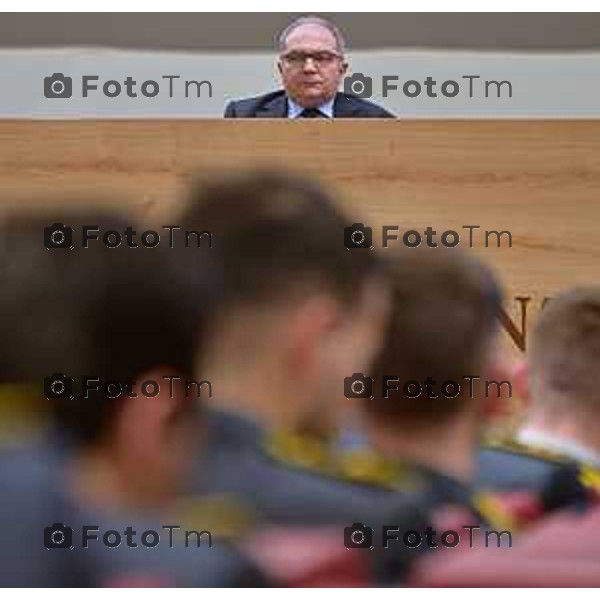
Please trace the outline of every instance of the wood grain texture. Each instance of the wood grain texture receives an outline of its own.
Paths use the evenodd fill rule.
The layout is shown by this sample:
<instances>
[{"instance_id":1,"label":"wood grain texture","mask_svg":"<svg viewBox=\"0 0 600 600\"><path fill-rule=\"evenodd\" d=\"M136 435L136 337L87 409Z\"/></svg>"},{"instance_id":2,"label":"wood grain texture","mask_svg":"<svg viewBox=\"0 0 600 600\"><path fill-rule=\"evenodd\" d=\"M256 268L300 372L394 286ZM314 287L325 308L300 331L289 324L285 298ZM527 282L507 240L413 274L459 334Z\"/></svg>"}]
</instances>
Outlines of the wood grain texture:
<instances>
[{"instance_id":1,"label":"wood grain texture","mask_svg":"<svg viewBox=\"0 0 600 600\"><path fill-rule=\"evenodd\" d=\"M463 225L479 225L484 230L509 230L512 234L512 247L484 247L484 233L476 234L474 252L486 259L500 272L507 295L507 312L518 322L519 305L510 299L517 295L531 296L530 314L534 313L545 296L551 296L563 287L594 281L600 283L600 121L471 121L369 121L298 122L257 120L104 121L0 121L0 205L3 210L16 205L37 207L50 203L86 203L100 198L110 205L126 206L152 222L172 222L190 181L249 166L282 166L312 173L337 192L352 221L362 220L374 229L376 240L382 224L398 225L401 232L410 229L459 230L464 248L469 236Z\"/></svg>"}]
</instances>

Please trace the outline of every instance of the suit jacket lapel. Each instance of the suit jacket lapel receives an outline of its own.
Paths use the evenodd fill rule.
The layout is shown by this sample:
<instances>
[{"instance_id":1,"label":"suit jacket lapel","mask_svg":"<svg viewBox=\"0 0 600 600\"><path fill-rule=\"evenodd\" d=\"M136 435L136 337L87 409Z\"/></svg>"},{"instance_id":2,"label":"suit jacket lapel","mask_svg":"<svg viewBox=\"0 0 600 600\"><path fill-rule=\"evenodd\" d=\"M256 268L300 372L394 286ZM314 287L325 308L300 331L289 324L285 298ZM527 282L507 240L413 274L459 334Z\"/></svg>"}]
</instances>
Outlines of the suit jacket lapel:
<instances>
[{"instance_id":1,"label":"suit jacket lapel","mask_svg":"<svg viewBox=\"0 0 600 600\"><path fill-rule=\"evenodd\" d=\"M257 110L257 117L264 118L283 118L287 117L288 108L287 105L287 99L284 93L282 93L268 100Z\"/></svg>"},{"instance_id":2,"label":"suit jacket lapel","mask_svg":"<svg viewBox=\"0 0 600 600\"><path fill-rule=\"evenodd\" d=\"M346 96L340 92L338 92L334 103L334 117L351 117L359 108L355 102L350 98Z\"/></svg>"}]
</instances>

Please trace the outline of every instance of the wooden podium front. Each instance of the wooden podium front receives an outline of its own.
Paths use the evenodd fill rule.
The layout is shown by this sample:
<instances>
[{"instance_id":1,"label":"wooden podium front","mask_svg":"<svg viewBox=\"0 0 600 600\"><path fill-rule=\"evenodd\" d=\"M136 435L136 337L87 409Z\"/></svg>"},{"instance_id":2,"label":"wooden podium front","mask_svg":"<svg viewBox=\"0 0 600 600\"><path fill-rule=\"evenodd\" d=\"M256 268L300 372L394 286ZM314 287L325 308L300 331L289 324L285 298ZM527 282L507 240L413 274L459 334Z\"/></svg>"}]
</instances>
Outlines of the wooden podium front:
<instances>
[{"instance_id":1,"label":"wooden podium front","mask_svg":"<svg viewBox=\"0 0 600 600\"><path fill-rule=\"evenodd\" d=\"M566 286L600 281L600 121L569 120L435 121L342 120L336 121L225 120L105 121L0 121L0 198L2 207L30 205L34 208L52 202L75 203L101 202L129 207L153 225L173 224L189 181L249 166L287 167L317 175L338 194L351 221L360 221L373 228L375 243L381 247L381 226L398 225L400 236L408 229L425 230L429 225L439 233L456 229L461 235L461 247L484 258L498 270L506 291L505 326L508 344L518 353L526 344L525 330L545 299ZM505 234L497 248L496 236L491 235L485 248L485 230L511 231L512 248ZM476 225L473 248L468 248L469 234L464 225Z\"/></svg>"}]
</instances>

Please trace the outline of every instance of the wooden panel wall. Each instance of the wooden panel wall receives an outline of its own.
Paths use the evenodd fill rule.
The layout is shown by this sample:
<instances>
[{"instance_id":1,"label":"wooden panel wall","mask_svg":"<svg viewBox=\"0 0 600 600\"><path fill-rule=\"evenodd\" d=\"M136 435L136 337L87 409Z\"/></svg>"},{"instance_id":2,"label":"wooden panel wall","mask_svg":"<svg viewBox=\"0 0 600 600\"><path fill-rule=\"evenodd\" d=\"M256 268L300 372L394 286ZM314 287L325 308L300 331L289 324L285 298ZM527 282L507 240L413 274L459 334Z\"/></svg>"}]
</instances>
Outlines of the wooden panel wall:
<instances>
[{"instance_id":1,"label":"wooden panel wall","mask_svg":"<svg viewBox=\"0 0 600 600\"><path fill-rule=\"evenodd\" d=\"M353 221L361 219L376 230L384 224L397 224L401 231L412 228L462 231L463 248L469 239L462 225L481 225L472 250L489 261L500 271L507 294L506 310L518 331L521 325L523 302L514 297L529 297L528 317L534 316L544 298L569 285L600 280L600 121L374 121L296 122L259 120L239 121L122 121L0 121L0 207L39 205L54 201L82 203L95 198L139 211L152 222L171 222L189 181L240 167L259 165L286 166L314 173L338 192ZM482 230L509 230L512 234L512 248L495 246L494 237L486 249Z\"/></svg>"}]
</instances>

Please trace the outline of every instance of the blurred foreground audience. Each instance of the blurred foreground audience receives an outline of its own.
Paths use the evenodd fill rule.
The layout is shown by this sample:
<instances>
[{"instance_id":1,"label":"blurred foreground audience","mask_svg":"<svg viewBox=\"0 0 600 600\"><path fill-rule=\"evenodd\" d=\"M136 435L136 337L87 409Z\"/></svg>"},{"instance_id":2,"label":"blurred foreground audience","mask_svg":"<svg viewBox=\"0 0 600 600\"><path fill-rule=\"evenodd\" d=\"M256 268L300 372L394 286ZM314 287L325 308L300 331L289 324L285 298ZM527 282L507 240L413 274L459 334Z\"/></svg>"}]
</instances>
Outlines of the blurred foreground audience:
<instances>
[{"instance_id":1,"label":"blurred foreground audience","mask_svg":"<svg viewBox=\"0 0 600 600\"><path fill-rule=\"evenodd\" d=\"M598 527L595 491L599 484L600 427L591 374L600 351L600 293L594 287L573 291L552 300L537 322L530 354L531 410L528 422L511 448L481 449L487 419L499 389L485 384L495 370L500 290L491 271L471 257L446 249L416 249L382 255L368 249L345 249L342 230L351 223L336 199L313 181L289 173L252 172L216 180L192 191L179 224L184 230L210 231L213 247L108 247L98 241L83 249L79 241L84 225L121 232L136 224L104 211L14 214L0 223L0 417L0 492L5 508L1 515L0 586L507 585L541 585L598 584L584 566L597 564L596 538L564 543L568 527ZM465 525L518 533L527 519L529 526L509 548L482 547L479 535L471 548ZM424 534L426 529L460 531L460 549L404 544L406 531ZM59 221L74 229L74 248L46 249L43 230ZM160 544L148 548L141 538L148 530L160 532ZM88 548L82 547L82 528L94 526ZM112 529L122 542L103 544L103 534ZM566 506L588 511L584 516L557 510ZM385 543L384 526L398 530ZM97 380L86 392L83 379ZM187 529L197 533L188 545Z\"/></svg>"},{"instance_id":2,"label":"blurred foreground audience","mask_svg":"<svg viewBox=\"0 0 600 600\"><path fill-rule=\"evenodd\" d=\"M431 587L600 587L600 509L598 507L583 516L564 511L539 522L518 545L511 548L500 549L492 547L475 549L455 555L435 556L416 565L409 583L414 586Z\"/></svg>"},{"instance_id":3,"label":"blurred foreground audience","mask_svg":"<svg viewBox=\"0 0 600 600\"><path fill-rule=\"evenodd\" d=\"M597 400L597 388L593 376L600 357L600 287L588 286L567 291L552 299L539 316L532 333L527 372L529 399L526 422L510 445L482 451L479 480L481 487L499 492L506 504L512 506L517 520L524 524L550 511L567 506L583 509L600 496L600 404Z\"/></svg>"},{"instance_id":4,"label":"blurred foreground audience","mask_svg":"<svg viewBox=\"0 0 600 600\"><path fill-rule=\"evenodd\" d=\"M195 374L211 381L215 393L209 400L209 430L204 451L199 454L192 493L224 494L226 503L243 507L257 522L298 524L343 523L351 517L376 513L376 502L388 500L376 490L353 489L350 481L333 478L328 446L342 417L342 381L347 374L368 369L382 337L389 303L383 263L375 252L349 252L341 242L344 227L349 224L330 196L315 183L289 174L259 173L245 174L208 185L193 195L181 222L186 229L208 229L214 236L212 255L224 274L224 290L205 342L210 351L203 354Z\"/></svg>"},{"instance_id":5,"label":"blurred foreground audience","mask_svg":"<svg viewBox=\"0 0 600 600\"><path fill-rule=\"evenodd\" d=\"M0 248L0 270L5 284L0 299L2 349L1 372L5 404L16 389L15 403L26 399L33 410L44 408L52 417L47 434L40 428L38 438L4 444L1 458L3 510L1 526L8 543L3 544L0 565L1 583L6 586L217 585L255 584L261 579L247 574L253 571L231 548L220 544L191 551L181 545L135 549L124 543L109 548L100 541L105 530L162 530L198 439L202 417L199 403L177 384L172 393L163 377L190 377L210 299L209 278L198 260L189 268L189 251L161 248L109 248L98 242L84 249L77 239L74 248L46 249L43 243L44 228L57 221L69 223L78 239L84 225L95 224L102 231L126 231L127 221L102 213L66 214L14 217L3 221ZM100 539L82 549L82 526L98 526ZM155 395L141 393L141 383L149 380L159 382L161 391ZM98 389L84 393L83 377L98 379ZM107 383L119 384L132 381L130 392L106 387Z\"/></svg>"},{"instance_id":6,"label":"blurred foreground audience","mask_svg":"<svg viewBox=\"0 0 600 600\"><path fill-rule=\"evenodd\" d=\"M360 399L365 433L373 452L370 458L375 465L380 457L379 473L385 474L380 483L391 490L416 487L425 491L437 505L451 503L469 507L475 515L479 513L473 487L479 446L486 422L486 404L494 401L493 393L487 393L485 383L493 363L496 338L499 331L497 316L501 301L500 290L491 272L480 263L453 250L435 249L404 250L395 257L390 275L392 282L392 312L387 326L385 339L374 366L373 398ZM367 458L363 452L347 454L351 465Z\"/></svg>"}]
</instances>

